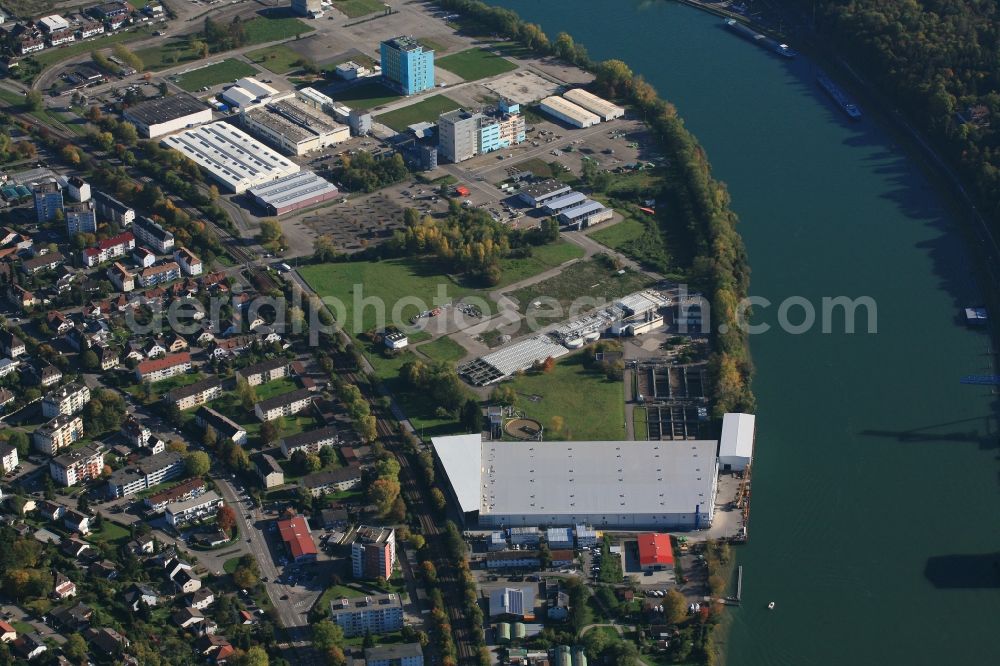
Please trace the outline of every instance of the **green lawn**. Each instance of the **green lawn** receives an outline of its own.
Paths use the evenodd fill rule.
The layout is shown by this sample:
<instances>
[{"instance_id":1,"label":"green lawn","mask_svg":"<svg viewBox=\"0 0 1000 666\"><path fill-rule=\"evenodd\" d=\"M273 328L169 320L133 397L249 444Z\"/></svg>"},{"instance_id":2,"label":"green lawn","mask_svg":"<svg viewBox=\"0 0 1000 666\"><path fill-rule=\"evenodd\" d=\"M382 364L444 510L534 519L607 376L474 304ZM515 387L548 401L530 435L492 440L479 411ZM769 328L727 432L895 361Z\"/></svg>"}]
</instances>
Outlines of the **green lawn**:
<instances>
[{"instance_id":1,"label":"green lawn","mask_svg":"<svg viewBox=\"0 0 1000 666\"><path fill-rule=\"evenodd\" d=\"M238 567L241 557L235 557L225 561L223 567L224 572L230 574L234 573Z\"/></svg>"},{"instance_id":2,"label":"green lawn","mask_svg":"<svg viewBox=\"0 0 1000 666\"><path fill-rule=\"evenodd\" d=\"M540 158L532 158L515 164L514 168L530 172L539 178L552 178L554 175L550 166L546 161Z\"/></svg>"},{"instance_id":3,"label":"green lawn","mask_svg":"<svg viewBox=\"0 0 1000 666\"><path fill-rule=\"evenodd\" d=\"M563 240L559 240L553 243L539 246L533 246L531 256L524 258L508 258L501 261L502 276L497 288L501 288L515 283L549 269L560 265L567 261L580 258L584 255L584 251L581 247Z\"/></svg>"},{"instance_id":4,"label":"green lawn","mask_svg":"<svg viewBox=\"0 0 1000 666\"><path fill-rule=\"evenodd\" d=\"M242 77L255 75L259 70L243 61L232 59L227 60L183 74L176 79L177 85L190 92L195 92L206 86L211 86L232 81Z\"/></svg>"},{"instance_id":5,"label":"green lawn","mask_svg":"<svg viewBox=\"0 0 1000 666\"><path fill-rule=\"evenodd\" d=\"M87 536L87 540L93 542L105 542L114 544L129 539L130 535L129 531L105 518L102 521L102 526L100 530L93 532Z\"/></svg>"},{"instance_id":6,"label":"green lawn","mask_svg":"<svg viewBox=\"0 0 1000 666\"><path fill-rule=\"evenodd\" d=\"M376 117L379 122L399 132L404 132L409 125L424 121L429 122L436 122L441 114L461 107L460 103L444 95L434 95L414 104L385 113Z\"/></svg>"},{"instance_id":7,"label":"green lawn","mask_svg":"<svg viewBox=\"0 0 1000 666\"><path fill-rule=\"evenodd\" d=\"M154 71L169 68L181 63L197 61L200 57L189 48L189 42L185 39L167 38L157 46L138 50L134 53L142 59L145 69Z\"/></svg>"},{"instance_id":8,"label":"green lawn","mask_svg":"<svg viewBox=\"0 0 1000 666\"><path fill-rule=\"evenodd\" d=\"M550 373L528 374L513 379L513 386L519 395L518 407L524 411L527 417L539 420L545 428L545 440L621 440L625 438L624 412L624 387L622 381L608 381L603 373L589 371L583 364L587 351L579 353L557 359L555 367ZM563 428L554 432L553 419L556 415L563 418ZM530 400L527 396L541 396L537 402Z\"/></svg>"},{"instance_id":9,"label":"green lawn","mask_svg":"<svg viewBox=\"0 0 1000 666\"><path fill-rule=\"evenodd\" d=\"M261 384L254 387L255 392L259 401L265 400L275 396L298 390L299 386L293 379L286 377Z\"/></svg>"},{"instance_id":10,"label":"green lawn","mask_svg":"<svg viewBox=\"0 0 1000 666\"><path fill-rule=\"evenodd\" d=\"M32 633L37 631L36 627L30 623L21 621L12 621L11 624L17 632L23 634L28 633Z\"/></svg>"},{"instance_id":11,"label":"green lawn","mask_svg":"<svg viewBox=\"0 0 1000 666\"><path fill-rule=\"evenodd\" d=\"M305 34L316 29L296 17L267 17L259 16L244 23L247 38L246 45L252 45L293 38L300 34Z\"/></svg>"},{"instance_id":12,"label":"green lawn","mask_svg":"<svg viewBox=\"0 0 1000 666\"><path fill-rule=\"evenodd\" d=\"M420 346L416 348L422 353L436 361L442 361L453 362L462 359L468 352L464 347L450 338L443 336L436 340Z\"/></svg>"},{"instance_id":13,"label":"green lawn","mask_svg":"<svg viewBox=\"0 0 1000 666\"><path fill-rule=\"evenodd\" d=\"M641 407L633 407L633 420L634 440L639 441L648 441L648 431L647 412L645 408Z\"/></svg>"},{"instance_id":14,"label":"green lawn","mask_svg":"<svg viewBox=\"0 0 1000 666\"><path fill-rule=\"evenodd\" d=\"M629 217L616 224L599 228L588 235L600 243L612 249L618 249L641 238L645 233L646 229L645 225L637 219Z\"/></svg>"},{"instance_id":15,"label":"green lawn","mask_svg":"<svg viewBox=\"0 0 1000 666\"><path fill-rule=\"evenodd\" d=\"M377 81L365 81L359 84L350 87L333 95L336 100L342 102L353 109L366 110L387 104L401 98L396 92Z\"/></svg>"},{"instance_id":16,"label":"green lawn","mask_svg":"<svg viewBox=\"0 0 1000 666\"><path fill-rule=\"evenodd\" d=\"M447 47L439 42L429 38L424 37L417 39L417 42L422 45L425 49L434 51L437 54L447 51ZM437 61L435 58L435 65Z\"/></svg>"},{"instance_id":17,"label":"green lawn","mask_svg":"<svg viewBox=\"0 0 1000 666\"><path fill-rule=\"evenodd\" d=\"M150 384L150 395L147 404L152 404L158 401L171 390L192 384L206 378L204 374L200 373L184 373L161 381ZM140 399L144 389L143 384L135 384L124 389L135 398Z\"/></svg>"},{"instance_id":18,"label":"green lawn","mask_svg":"<svg viewBox=\"0 0 1000 666\"><path fill-rule=\"evenodd\" d=\"M297 63L302 60L302 56L283 44L279 44L247 53L246 57L253 62L276 74L285 74L298 67Z\"/></svg>"},{"instance_id":19,"label":"green lawn","mask_svg":"<svg viewBox=\"0 0 1000 666\"><path fill-rule=\"evenodd\" d=\"M349 18L356 18L384 10L385 3L380 0L333 0L333 7L343 13Z\"/></svg>"},{"instance_id":20,"label":"green lawn","mask_svg":"<svg viewBox=\"0 0 1000 666\"><path fill-rule=\"evenodd\" d=\"M500 56L480 48L472 48L435 60L435 66L453 73L468 81L472 81L490 77L514 70L517 66L513 63Z\"/></svg>"},{"instance_id":21,"label":"green lawn","mask_svg":"<svg viewBox=\"0 0 1000 666\"><path fill-rule=\"evenodd\" d=\"M337 298L343 306L344 329L354 338L372 328L394 323L401 327L409 324L410 318L421 310L433 307L440 288L445 300L470 295L486 296L478 290L459 284L444 274L433 261L406 258L378 262L366 261L303 266L298 272L320 296ZM399 322L390 321L393 308L398 305ZM355 305L364 305L359 318L355 309ZM420 306L410 302L415 298L420 302ZM376 313L384 313L384 317L378 317ZM379 304L370 303L374 298Z\"/></svg>"}]
</instances>

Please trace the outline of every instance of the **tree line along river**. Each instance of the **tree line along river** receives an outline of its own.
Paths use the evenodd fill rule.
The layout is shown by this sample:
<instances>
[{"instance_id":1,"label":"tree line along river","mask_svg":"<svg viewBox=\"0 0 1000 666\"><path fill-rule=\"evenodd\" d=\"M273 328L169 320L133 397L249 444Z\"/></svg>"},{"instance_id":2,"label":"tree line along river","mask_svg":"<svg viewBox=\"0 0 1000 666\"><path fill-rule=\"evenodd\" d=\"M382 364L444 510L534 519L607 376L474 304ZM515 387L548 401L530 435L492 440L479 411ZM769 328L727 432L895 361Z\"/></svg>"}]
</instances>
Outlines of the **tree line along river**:
<instances>
[{"instance_id":1,"label":"tree line along river","mask_svg":"<svg viewBox=\"0 0 1000 666\"><path fill-rule=\"evenodd\" d=\"M966 328L957 317L961 307L981 301L956 222L924 175L870 116L852 124L815 84L815 68L806 58L781 59L721 29L722 19L670 1L498 0L553 37L566 30L598 60L618 57L651 82L677 110L708 152L715 176L728 184L752 266L751 293L773 303L756 309L758 320L773 325L769 332L751 337L759 415L749 543L737 550L745 570L743 607L733 611L725 646L728 666L793 665L797 666L977 663L993 651L993 621L1000 596L1000 539L994 526L1000 480L993 389L959 384L962 375L994 373L986 334ZM871 297L877 308L877 332L869 334L865 316L859 315L854 334L845 333L843 318L831 317L832 333L821 330L823 297ZM791 333L778 327L778 305L792 296L814 305L818 321L807 332ZM801 322L801 306L787 317Z\"/></svg>"}]
</instances>

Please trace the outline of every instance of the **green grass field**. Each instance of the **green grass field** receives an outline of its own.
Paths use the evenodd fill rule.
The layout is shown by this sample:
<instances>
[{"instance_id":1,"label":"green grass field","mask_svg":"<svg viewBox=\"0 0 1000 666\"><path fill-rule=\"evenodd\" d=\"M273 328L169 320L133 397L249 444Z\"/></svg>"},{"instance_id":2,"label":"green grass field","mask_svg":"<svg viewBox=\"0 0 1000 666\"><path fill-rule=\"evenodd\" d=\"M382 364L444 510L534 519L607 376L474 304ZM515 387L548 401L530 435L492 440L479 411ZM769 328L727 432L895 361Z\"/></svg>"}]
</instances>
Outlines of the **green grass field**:
<instances>
[{"instance_id":1,"label":"green grass field","mask_svg":"<svg viewBox=\"0 0 1000 666\"><path fill-rule=\"evenodd\" d=\"M390 103L401 98L396 92L376 81L366 81L336 93L336 99L354 109L367 110Z\"/></svg>"},{"instance_id":2,"label":"green grass field","mask_svg":"<svg viewBox=\"0 0 1000 666\"><path fill-rule=\"evenodd\" d=\"M296 63L302 60L302 56L283 44L281 44L246 53L246 57L256 64L276 74L285 74L297 68Z\"/></svg>"},{"instance_id":3,"label":"green grass field","mask_svg":"<svg viewBox=\"0 0 1000 666\"><path fill-rule=\"evenodd\" d=\"M306 34L316 29L296 17L265 17L259 16L244 23L247 38L246 45L252 45L293 38L300 34Z\"/></svg>"},{"instance_id":4,"label":"green grass field","mask_svg":"<svg viewBox=\"0 0 1000 666\"><path fill-rule=\"evenodd\" d=\"M384 10L384 3L380 0L333 0L333 8L343 13L349 18L356 18Z\"/></svg>"},{"instance_id":5,"label":"green grass field","mask_svg":"<svg viewBox=\"0 0 1000 666\"><path fill-rule=\"evenodd\" d=\"M674 253L684 255L683 250L667 236L655 217L639 210L635 205L612 201L598 197L624 217L622 221L604 228L600 228L589 234L594 240L619 251L653 270L676 277L676 272L679 268Z\"/></svg>"},{"instance_id":6,"label":"green grass field","mask_svg":"<svg viewBox=\"0 0 1000 666\"><path fill-rule=\"evenodd\" d=\"M549 269L558 266L567 261L581 257L585 254L581 247L563 240L559 240L554 243L532 247L532 256L525 258L509 258L501 261L502 276L497 288L502 288L515 283Z\"/></svg>"},{"instance_id":7,"label":"green grass field","mask_svg":"<svg viewBox=\"0 0 1000 666\"><path fill-rule=\"evenodd\" d=\"M176 80L177 85L190 92L195 92L206 86L213 86L223 83L229 82L242 77L255 75L258 71L256 68L242 61L232 59L228 59L222 62L195 70L179 76Z\"/></svg>"},{"instance_id":8,"label":"green grass field","mask_svg":"<svg viewBox=\"0 0 1000 666\"><path fill-rule=\"evenodd\" d=\"M429 260L407 259L394 259L380 262L351 262L304 266L299 269L299 273L317 293L324 297L334 297L344 305L344 329L354 338L371 328L389 323L408 324L411 317L422 309L431 308L441 286L445 300L473 294L484 296L479 290L458 284L443 274L435 263ZM376 306L363 307L360 318L355 310L355 299L360 303L373 298L378 299L380 311L385 313L385 321L378 322ZM397 303L400 322L388 321ZM419 299L424 308L401 300Z\"/></svg>"},{"instance_id":9,"label":"green grass field","mask_svg":"<svg viewBox=\"0 0 1000 666\"><path fill-rule=\"evenodd\" d=\"M141 49L134 52L143 60L144 68L148 71L155 71L165 69L183 63L197 61L200 57L190 49L188 41L183 39L166 39L158 46Z\"/></svg>"},{"instance_id":10,"label":"green grass field","mask_svg":"<svg viewBox=\"0 0 1000 666\"><path fill-rule=\"evenodd\" d=\"M156 402L171 390L192 384L205 378L205 375L198 373L184 373L161 381L150 384L150 394L149 399L146 404L151 404ZM143 392L143 388L142 384L135 384L126 388L126 391L139 400Z\"/></svg>"},{"instance_id":11,"label":"green grass field","mask_svg":"<svg viewBox=\"0 0 1000 666\"><path fill-rule=\"evenodd\" d=\"M421 122L436 122L440 114L460 108L461 104L443 95L434 95L414 104L385 113L376 117L379 122L399 132L404 132L409 125Z\"/></svg>"},{"instance_id":12,"label":"green grass field","mask_svg":"<svg viewBox=\"0 0 1000 666\"><path fill-rule=\"evenodd\" d=\"M480 48L472 48L436 60L435 65L459 76L468 81L472 81L490 77L517 69L516 65L500 56Z\"/></svg>"},{"instance_id":13,"label":"green grass field","mask_svg":"<svg viewBox=\"0 0 1000 666\"><path fill-rule=\"evenodd\" d=\"M603 373L590 371L582 364L587 351L557 359L555 367L550 373L528 374L513 379L513 386L519 395L518 407L524 411L527 417L539 420L545 428L545 439L608 440L621 440L625 438L624 410L624 382L607 380ZM553 417L562 417L563 425L559 431L554 430ZM526 396L540 396L540 400L533 402Z\"/></svg>"},{"instance_id":14,"label":"green grass field","mask_svg":"<svg viewBox=\"0 0 1000 666\"><path fill-rule=\"evenodd\" d=\"M417 349L422 353L436 361L440 361L453 362L462 359L468 352L464 347L450 338L443 336L436 340L419 346Z\"/></svg>"},{"instance_id":15,"label":"green grass field","mask_svg":"<svg viewBox=\"0 0 1000 666\"><path fill-rule=\"evenodd\" d=\"M634 218L628 218L610 226L602 227L587 235L600 243L612 249L618 249L642 237L646 230L645 224Z\"/></svg>"},{"instance_id":16,"label":"green grass field","mask_svg":"<svg viewBox=\"0 0 1000 666\"><path fill-rule=\"evenodd\" d=\"M425 49L434 51L436 55L447 51L447 47L444 45L430 38L423 37L417 39L417 42L421 44ZM437 62L435 58L435 64Z\"/></svg>"},{"instance_id":17,"label":"green grass field","mask_svg":"<svg viewBox=\"0 0 1000 666\"><path fill-rule=\"evenodd\" d=\"M265 400L278 395L282 395L299 389L295 381L289 378L281 378L255 386L254 389L259 401Z\"/></svg>"},{"instance_id":18,"label":"green grass field","mask_svg":"<svg viewBox=\"0 0 1000 666\"><path fill-rule=\"evenodd\" d=\"M104 542L114 544L127 540L130 536L129 531L105 518L102 522L102 526L100 530L95 531L86 537L87 540L93 542Z\"/></svg>"},{"instance_id":19,"label":"green grass field","mask_svg":"<svg viewBox=\"0 0 1000 666\"><path fill-rule=\"evenodd\" d=\"M229 559L224 562L223 567L224 572L230 574L234 573L238 567L241 557L235 557Z\"/></svg>"}]
</instances>

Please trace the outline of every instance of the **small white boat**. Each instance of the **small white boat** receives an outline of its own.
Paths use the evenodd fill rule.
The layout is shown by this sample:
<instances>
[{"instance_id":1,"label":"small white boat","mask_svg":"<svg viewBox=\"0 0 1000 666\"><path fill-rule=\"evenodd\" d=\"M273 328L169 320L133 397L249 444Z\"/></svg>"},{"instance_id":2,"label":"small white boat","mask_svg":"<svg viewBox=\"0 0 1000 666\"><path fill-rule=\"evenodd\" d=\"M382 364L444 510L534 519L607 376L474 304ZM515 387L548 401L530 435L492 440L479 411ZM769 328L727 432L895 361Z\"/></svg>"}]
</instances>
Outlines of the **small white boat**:
<instances>
[{"instance_id":1,"label":"small white boat","mask_svg":"<svg viewBox=\"0 0 1000 666\"><path fill-rule=\"evenodd\" d=\"M767 606L769 610L773 610L775 607L775 603L774 601L770 601Z\"/></svg>"}]
</instances>

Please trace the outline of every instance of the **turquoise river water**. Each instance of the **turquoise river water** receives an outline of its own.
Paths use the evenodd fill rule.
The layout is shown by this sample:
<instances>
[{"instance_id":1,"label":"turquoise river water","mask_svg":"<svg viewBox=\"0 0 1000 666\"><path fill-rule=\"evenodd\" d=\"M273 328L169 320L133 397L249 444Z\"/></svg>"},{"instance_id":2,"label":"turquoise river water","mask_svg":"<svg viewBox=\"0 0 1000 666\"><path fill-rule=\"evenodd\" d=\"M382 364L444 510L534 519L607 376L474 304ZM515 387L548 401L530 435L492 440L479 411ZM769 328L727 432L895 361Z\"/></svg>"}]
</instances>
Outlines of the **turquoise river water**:
<instances>
[{"instance_id":1,"label":"turquoise river water","mask_svg":"<svg viewBox=\"0 0 1000 666\"><path fill-rule=\"evenodd\" d=\"M966 329L957 319L959 308L979 299L957 225L923 174L870 118L852 125L817 88L809 61L779 59L720 28L721 19L672 2L529 0L499 0L527 20L539 23L551 38L564 29L599 59L620 58L646 77L677 109L708 152L716 177L728 184L753 267L752 293L776 304L761 311L763 321L775 323L778 302L797 295L820 307L822 297L869 296L877 303L877 334L868 335L862 318L856 334L786 333L775 330L751 338L759 410L749 543L737 550L745 572L743 607L734 611L726 649L728 666L938 665L952 663L999 664L994 641L999 596L996 517L1000 484L995 396L989 388L959 384L963 374L992 374L986 335Z\"/></svg>"}]
</instances>

